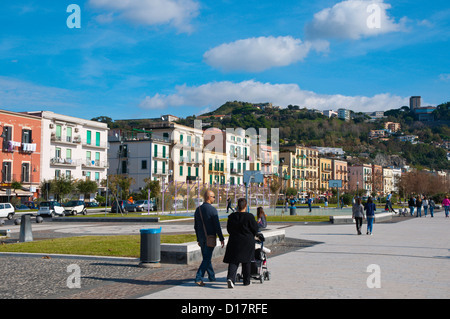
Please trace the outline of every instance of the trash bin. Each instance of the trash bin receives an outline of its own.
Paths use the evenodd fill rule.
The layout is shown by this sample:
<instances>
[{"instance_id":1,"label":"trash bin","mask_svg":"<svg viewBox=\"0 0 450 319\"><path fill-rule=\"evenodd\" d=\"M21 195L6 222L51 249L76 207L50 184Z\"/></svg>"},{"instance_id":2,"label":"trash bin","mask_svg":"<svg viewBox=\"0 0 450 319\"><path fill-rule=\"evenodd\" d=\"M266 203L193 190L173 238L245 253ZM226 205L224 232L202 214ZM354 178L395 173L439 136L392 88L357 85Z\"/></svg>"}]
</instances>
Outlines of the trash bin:
<instances>
[{"instance_id":1,"label":"trash bin","mask_svg":"<svg viewBox=\"0 0 450 319\"><path fill-rule=\"evenodd\" d=\"M21 216L20 229L19 242L28 242L33 241L33 237L31 223L31 214L25 214Z\"/></svg>"},{"instance_id":2,"label":"trash bin","mask_svg":"<svg viewBox=\"0 0 450 319\"><path fill-rule=\"evenodd\" d=\"M290 215L292 216L296 215L296 208L297 207L293 206L291 207L290 208Z\"/></svg>"},{"instance_id":3,"label":"trash bin","mask_svg":"<svg viewBox=\"0 0 450 319\"><path fill-rule=\"evenodd\" d=\"M144 229L140 230L141 235L140 258L141 264L155 264L160 262L161 258L161 249L160 240L161 228L157 229Z\"/></svg>"}]
</instances>

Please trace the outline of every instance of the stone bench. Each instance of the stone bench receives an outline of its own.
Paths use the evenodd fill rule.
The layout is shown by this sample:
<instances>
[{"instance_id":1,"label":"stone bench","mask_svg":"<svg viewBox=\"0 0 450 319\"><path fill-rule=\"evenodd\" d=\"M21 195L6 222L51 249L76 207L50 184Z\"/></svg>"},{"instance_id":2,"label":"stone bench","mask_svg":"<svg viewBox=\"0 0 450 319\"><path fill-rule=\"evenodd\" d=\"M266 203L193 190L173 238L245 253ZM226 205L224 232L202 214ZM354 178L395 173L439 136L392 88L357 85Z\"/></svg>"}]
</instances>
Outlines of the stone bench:
<instances>
[{"instance_id":1,"label":"stone bench","mask_svg":"<svg viewBox=\"0 0 450 319\"><path fill-rule=\"evenodd\" d=\"M355 223L355 221L352 217L352 215L343 215L341 216L330 216L330 222L333 224L350 224ZM394 213L389 213L385 212L387 213L381 213L375 214L375 222L379 222L388 221L392 220Z\"/></svg>"}]
</instances>

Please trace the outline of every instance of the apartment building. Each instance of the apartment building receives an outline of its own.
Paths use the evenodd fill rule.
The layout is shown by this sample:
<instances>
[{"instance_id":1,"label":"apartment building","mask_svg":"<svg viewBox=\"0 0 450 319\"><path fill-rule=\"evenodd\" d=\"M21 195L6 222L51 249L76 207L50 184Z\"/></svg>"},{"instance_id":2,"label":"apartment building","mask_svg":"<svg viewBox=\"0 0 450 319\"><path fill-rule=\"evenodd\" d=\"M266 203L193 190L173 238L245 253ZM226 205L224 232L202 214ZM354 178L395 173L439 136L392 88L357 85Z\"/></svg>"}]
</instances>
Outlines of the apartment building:
<instances>
[{"instance_id":1,"label":"apartment building","mask_svg":"<svg viewBox=\"0 0 450 319\"><path fill-rule=\"evenodd\" d=\"M24 113L41 119L41 146L43 151L40 158L40 165L41 169L40 176L41 181L48 181L61 176L65 176L75 180L80 179L87 179L96 181L100 188L100 183L102 179L106 179L108 164L108 129L107 124L59 114L48 111L40 111L38 112L28 112Z\"/></svg>"},{"instance_id":2,"label":"apartment building","mask_svg":"<svg viewBox=\"0 0 450 319\"><path fill-rule=\"evenodd\" d=\"M385 196L393 191L394 191L394 176L393 169L391 168L385 168L387 167L383 168L383 193Z\"/></svg>"},{"instance_id":3,"label":"apartment building","mask_svg":"<svg viewBox=\"0 0 450 319\"><path fill-rule=\"evenodd\" d=\"M317 149L307 147L298 145L293 146L287 146L280 150L280 160L283 159L285 165L289 165L288 175L290 175L291 181L288 181L288 187L293 187L299 190L303 195L306 193L317 193L320 187L319 168L319 153Z\"/></svg>"},{"instance_id":4,"label":"apartment building","mask_svg":"<svg viewBox=\"0 0 450 319\"><path fill-rule=\"evenodd\" d=\"M159 136L163 139L169 141L170 149L169 173L168 182L183 182L201 180L199 181L206 182L203 174L204 170L203 155L203 131L199 128L194 128L174 123L168 118L162 117L166 120L148 124L145 130L151 132L155 136Z\"/></svg>"},{"instance_id":5,"label":"apartment building","mask_svg":"<svg viewBox=\"0 0 450 319\"><path fill-rule=\"evenodd\" d=\"M109 139L110 147L108 155L109 161L108 175L125 175L134 179L135 183L131 187L132 192L138 192L144 188L146 184L146 180L158 181L162 184L169 181L169 175L170 147L171 143L168 137L158 136L139 130L141 132L116 133L110 134Z\"/></svg>"},{"instance_id":6,"label":"apartment building","mask_svg":"<svg viewBox=\"0 0 450 319\"><path fill-rule=\"evenodd\" d=\"M333 159L332 161L333 179L336 180L341 180L342 182L342 188L340 188L340 191L348 190L348 164L346 161L337 159Z\"/></svg>"},{"instance_id":7,"label":"apartment building","mask_svg":"<svg viewBox=\"0 0 450 319\"><path fill-rule=\"evenodd\" d=\"M373 186L372 177L372 165L367 164L358 165L348 166L348 186L350 191L357 191L364 190L364 195L369 196L372 192L372 184Z\"/></svg>"},{"instance_id":8,"label":"apartment building","mask_svg":"<svg viewBox=\"0 0 450 319\"><path fill-rule=\"evenodd\" d=\"M34 116L10 111L0 110L0 129L2 141L2 147L0 152L1 172L0 197L0 202L6 202L12 196L17 196L23 201L31 200L39 196L39 191L41 168L41 118ZM20 182L22 187L19 189L12 189L12 182Z\"/></svg>"},{"instance_id":9,"label":"apartment building","mask_svg":"<svg viewBox=\"0 0 450 319\"><path fill-rule=\"evenodd\" d=\"M328 181L333 179L333 160L329 158L319 158L319 187L321 191L325 191L329 190L329 185Z\"/></svg>"},{"instance_id":10,"label":"apartment building","mask_svg":"<svg viewBox=\"0 0 450 319\"><path fill-rule=\"evenodd\" d=\"M229 166L230 182L231 185L243 185L244 181L243 179L244 171L249 170L261 170L261 163L257 149L258 145L255 143L251 143L251 137L247 136L245 130L241 129L236 130L230 129L226 129L225 147L225 151L227 155L227 161Z\"/></svg>"}]
</instances>

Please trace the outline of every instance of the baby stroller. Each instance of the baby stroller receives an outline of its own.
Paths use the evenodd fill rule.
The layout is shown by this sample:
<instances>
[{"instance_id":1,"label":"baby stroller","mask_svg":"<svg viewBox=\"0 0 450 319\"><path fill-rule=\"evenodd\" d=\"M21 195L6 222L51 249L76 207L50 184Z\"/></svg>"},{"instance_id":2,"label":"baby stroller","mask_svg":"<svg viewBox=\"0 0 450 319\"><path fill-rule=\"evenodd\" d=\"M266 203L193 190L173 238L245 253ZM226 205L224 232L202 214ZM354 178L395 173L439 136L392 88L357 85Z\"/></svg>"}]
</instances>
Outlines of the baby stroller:
<instances>
[{"instance_id":1,"label":"baby stroller","mask_svg":"<svg viewBox=\"0 0 450 319\"><path fill-rule=\"evenodd\" d=\"M270 253L270 249L264 248L264 243L265 239L262 233L257 234L258 239L256 240L256 244L258 244L260 248L255 248L255 259L251 262L250 271L250 275L252 279L259 280L262 284L266 280L270 280L271 275L267 267L267 260L266 253ZM236 278L237 282L244 278L241 274L237 274Z\"/></svg>"}]
</instances>

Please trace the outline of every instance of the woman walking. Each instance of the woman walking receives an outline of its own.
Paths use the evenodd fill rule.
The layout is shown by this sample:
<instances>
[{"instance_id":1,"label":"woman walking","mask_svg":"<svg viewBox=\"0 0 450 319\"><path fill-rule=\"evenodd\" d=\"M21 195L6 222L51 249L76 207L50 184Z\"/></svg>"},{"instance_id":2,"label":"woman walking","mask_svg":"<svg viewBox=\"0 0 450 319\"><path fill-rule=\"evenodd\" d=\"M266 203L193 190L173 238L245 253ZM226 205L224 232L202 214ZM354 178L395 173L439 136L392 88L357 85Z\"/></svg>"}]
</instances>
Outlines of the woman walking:
<instances>
[{"instance_id":1,"label":"woman walking","mask_svg":"<svg viewBox=\"0 0 450 319\"><path fill-rule=\"evenodd\" d=\"M428 201L426 196L424 196L423 199L422 204L424 211L424 216L427 217L428 209L429 201Z\"/></svg>"},{"instance_id":2,"label":"woman walking","mask_svg":"<svg viewBox=\"0 0 450 319\"><path fill-rule=\"evenodd\" d=\"M419 194L416 199L416 205L415 205L417 210L416 215L416 217L421 217L421 213L422 203L421 197Z\"/></svg>"},{"instance_id":3,"label":"woman walking","mask_svg":"<svg viewBox=\"0 0 450 319\"><path fill-rule=\"evenodd\" d=\"M250 284L250 270L251 262L254 257L255 251L255 237L258 231L258 226L254 216L250 213L247 213L247 202L245 198L240 198L238 201L238 211L229 215L227 225L227 230L229 234L229 239L225 254L223 261L229 264L228 269L227 280L228 288L234 288L237 270L240 264L242 264L243 285L245 286Z\"/></svg>"},{"instance_id":4,"label":"woman walking","mask_svg":"<svg viewBox=\"0 0 450 319\"><path fill-rule=\"evenodd\" d=\"M361 232L362 223L364 218L364 207L361 203L361 198L356 198L355 204L353 205L352 210L352 216L355 220L356 224L357 234L359 235L363 234Z\"/></svg>"},{"instance_id":5,"label":"woman walking","mask_svg":"<svg viewBox=\"0 0 450 319\"><path fill-rule=\"evenodd\" d=\"M365 208L366 212L367 224L367 235L372 235L373 227L373 225L375 217L376 206L373 202L372 197L369 197L366 204Z\"/></svg>"},{"instance_id":6,"label":"woman walking","mask_svg":"<svg viewBox=\"0 0 450 319\"><path fill-rule=\"evenodd\" d=\"M430 212L431 217L434 217L434 213L435 203L433 199L434 198L430 198L428 202L429 206Z\"/></svg>"},{"instance_id":7,"label":"woman walking","mask_svg":"<svg viewBox=\"0 0 450 319\"><path fill-rule=\"evenodd\" d=\"M449 217L450 205L450 200L448 195L446 195L442 203L443 208L444 207L446 219L447 218Z\"/></svg>"}]
</instances>

